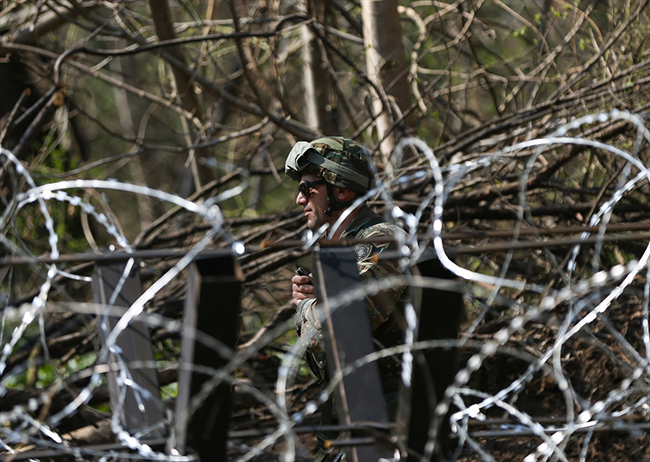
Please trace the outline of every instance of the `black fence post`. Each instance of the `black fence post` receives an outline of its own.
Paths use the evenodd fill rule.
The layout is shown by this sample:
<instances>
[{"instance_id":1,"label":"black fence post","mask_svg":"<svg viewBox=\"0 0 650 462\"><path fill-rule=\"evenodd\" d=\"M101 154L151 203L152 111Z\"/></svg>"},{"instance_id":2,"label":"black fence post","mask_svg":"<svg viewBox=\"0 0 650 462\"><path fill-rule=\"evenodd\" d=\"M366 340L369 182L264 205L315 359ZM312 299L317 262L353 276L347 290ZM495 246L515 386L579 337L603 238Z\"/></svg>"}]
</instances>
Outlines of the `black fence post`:
<instances>
[{"instance_id":1,"label":"black fence post","mask_svg":"<svg viewBox=\"0 0 650 462\"><path fill-rule=\"evenodd\" d=\"M375 351L368 312L364 298L349 301L332 311L330 299L361 283L355 252L350 248L326 248L314 253L315 282L318 300L325 313L324 329L328 365L330 376L359 359ZM337 387L335 399L339 423L346 425L362 422L388 423L388 415L383 395L377 362L372 362L344 378ZM350 462L375 462L382 458L391 458L395 450L382 444L352 447L345 451Z\"/></svg>"},{"instance_id":2,"label":"black fence post","mask_svg":"<svg viewBox=\"0 0 650 462\"><path fill-rule=\"evenodd\" d=\"M235 260L229 251L200 255L189 268L188 287L185 305L181 358L176 405L176 449L184 454L195 452L203 462L227 461L226 452L227 431L231 412L231 385L225 382L220 384L202 399L198 407L192 408L192 399L200 393L204 384L213 378L202 371L192 370L193 366L204 367L217 370L229 363L229 358L221 356L215 349L197 340L194 332L198 331L220 342L234 352L239 332L240 300L242 279L238 274Z\"/></svg>"},{"instance_id":3,"label":"black fence post","mask_svg":"<svg viewBox=\"0 0 650 462\"><path fill-rule=\"evenodd\" d=\"M408 462L421 462L427 440L433 408L442 400L445 390L452 382L458 369L456 349L446 349L438 348L414 353L412 384L410 390L406 390L406 413L410 414L408 418L408 434L407 438ZM414 294L412 300L420 300L415 305L418 317L417 341L457 338L463 314L463 301L461 293L430 288L423 288L419 294ZM425 277L449 280L456 278L451 272L444 268L435 255L429 254L420 259L413 271ZM438 429L437 450L429 460L439 462L448 460L445 456L450 450L449 436L450 432L449 419L444 417Z\"/></svg>"},{"instance_id":4,"label":"black fence post","mask_svg":"<svg viewBox=\"0 0 650 462\"><path fill-rule=\"evenodd\" d=\"M155 365L149 328L141 322L134 321L117 337L116 344L120 351L119 355L123 364L118 364L115 355L109 355L109 361L108 386L113 412L119 411L121 425L130 433L143 432L143 437L159 436L163 435L163 405L161 400L157 370ZM93 277L93 290L95 303L106 306L120 283L126 266L125 261L97 261ZM123 281L121 289L114 302L114 306L129 307L142 294L142 290L138 266L136 264ZM118 316L102 316L103 307L99 306L100 321L107 323L101 330L103 335L110 333L120 318ZM125 367L134 386L127 386L120 382L120 367ZM145 389L144 393L136 389Z\"/></svg>"}]
</instances>

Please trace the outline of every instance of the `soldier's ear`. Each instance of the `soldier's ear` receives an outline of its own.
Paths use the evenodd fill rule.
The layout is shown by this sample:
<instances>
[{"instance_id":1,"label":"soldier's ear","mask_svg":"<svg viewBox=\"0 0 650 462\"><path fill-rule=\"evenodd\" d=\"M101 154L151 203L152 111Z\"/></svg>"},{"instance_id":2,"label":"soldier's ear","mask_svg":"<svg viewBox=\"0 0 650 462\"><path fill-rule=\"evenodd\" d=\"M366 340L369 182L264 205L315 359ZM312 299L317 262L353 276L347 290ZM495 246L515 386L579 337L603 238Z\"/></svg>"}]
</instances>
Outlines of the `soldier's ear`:
<instances>
[{"instance_id":1,"label":"soldier's ear","mask_svg":"<svg viewBox=\"0 0 650 462\"><path fill-rule=\"evenodd\" d=\"M356 198L356 192L352 190L344 188L338 187L334 187L334 194L337 201L341 202L345 202L353 200Z\"/></svg>"}]
</instances>

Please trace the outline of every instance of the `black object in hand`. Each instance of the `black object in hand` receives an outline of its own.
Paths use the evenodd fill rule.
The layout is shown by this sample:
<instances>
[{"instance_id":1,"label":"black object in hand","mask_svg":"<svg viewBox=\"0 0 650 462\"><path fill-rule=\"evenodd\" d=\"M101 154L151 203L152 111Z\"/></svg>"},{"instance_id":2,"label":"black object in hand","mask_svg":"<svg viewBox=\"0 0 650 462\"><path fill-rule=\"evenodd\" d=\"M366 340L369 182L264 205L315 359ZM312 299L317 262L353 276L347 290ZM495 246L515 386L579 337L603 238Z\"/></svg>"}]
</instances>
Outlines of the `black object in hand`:
<instances>
[{"instance_id":1,"label":"black object in hand","mask_svg":"<svg viewBox=\"0 0 650 462\"><path fill-rule=\"evenodd\" d=\"M296 268L296 274L300 275L301 276L305 276L310 277L309 272L309 271L304 268L300 266ZM311 285L311 281L307 284Z\"/></svg>"}]
</instances>

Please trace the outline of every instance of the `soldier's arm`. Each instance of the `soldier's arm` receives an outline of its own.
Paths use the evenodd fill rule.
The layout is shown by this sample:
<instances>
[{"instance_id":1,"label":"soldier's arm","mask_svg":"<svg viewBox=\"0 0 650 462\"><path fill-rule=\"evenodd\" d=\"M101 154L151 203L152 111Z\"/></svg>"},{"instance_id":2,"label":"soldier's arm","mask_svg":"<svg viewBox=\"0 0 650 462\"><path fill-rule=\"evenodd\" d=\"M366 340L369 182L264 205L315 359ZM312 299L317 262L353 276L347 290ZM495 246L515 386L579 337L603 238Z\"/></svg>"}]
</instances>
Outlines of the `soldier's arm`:
<instances>
[{"instance_id":1,"label":"soldier's arm","mask_svg":"<svg viewBox=\"0 0 650 462\"><path fill-rule=\"evenodd\" d=\"M323 339L322 326L318 318L319 309L316 298L308 298L299 302L296 306L295 322L299 336L307 342L307 352L316 353L322 350L321 346Z\"/></svg>"},{"instance_id":2,"label":"soldier's arm","mask_svg":"<svg viewBox=\"0 0 650 462\"><path fill-rule=\"evenodd\" d=\"M405 295L405 286L394 286L384 291L366 297L366 303L368 308L371 325L373 330L379 325L387 320L392 313L403 303ZM390 247L387 243L380 246L372 246L372 250L368 252L361 252L361 254L368 253L358 260L358 265L361 276L363 280L380 280L388 277L401 275L397 260L379 259L375 258ZM365 238L386 235L376 230L371 230L365 235L359 237Z\"/></svg>"},{"instance_id":3,"label":"soldier's arm","mask_svg":"<svg viewBox=\"0 0 650 462\"><path fill-rule=\"evenodd\" d=\"M322 326L318 319L318 308L317 301L315 297L315 290L310 276L298 274L293 276L292 281L292 295L296 309L295 322L298 335L307 342L307 351L315 353L321 350L321 343L323 338L322 331Z\"/></svg>"}]
</instances>

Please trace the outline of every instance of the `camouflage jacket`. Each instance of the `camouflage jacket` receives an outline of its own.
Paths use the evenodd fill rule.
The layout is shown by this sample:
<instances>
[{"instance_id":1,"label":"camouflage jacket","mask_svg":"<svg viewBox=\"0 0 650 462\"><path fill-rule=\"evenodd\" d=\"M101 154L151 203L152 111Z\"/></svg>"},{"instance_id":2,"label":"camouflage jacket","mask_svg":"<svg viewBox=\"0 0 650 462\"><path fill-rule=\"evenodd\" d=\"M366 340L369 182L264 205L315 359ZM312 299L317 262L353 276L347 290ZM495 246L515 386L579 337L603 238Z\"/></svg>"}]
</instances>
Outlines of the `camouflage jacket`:
<instances>
[{"instance_id":1,"label":"camouflage jacket","mask_svg":"<svg viewBox=\"0 0 650 462\"><path fill-rule=\"evenodd\" d=\"M401 343L404 329L403 310L406 298L406 291L404 286L397 286L385 291L365 297L374 338L379 343L378 347L390 347ZM390 244L375 245L368 243L362 243L355 246L355 251L357 258L357 263L361 277L365 280L377 280L392 275L400 274L397 261L393 260L380 260L371 258L388 249ZM319 357L323 355L321 347L323 338L322 327L318 319L319 308L316 299L307 299L301 301L296 308L296 327L299 335L308 341L307 351ZM387 236L392 236L401 231L397 225L390 223L366 207L356 216L343 233L341 237L369 238Z\"/></svg>"}]
</instances>

